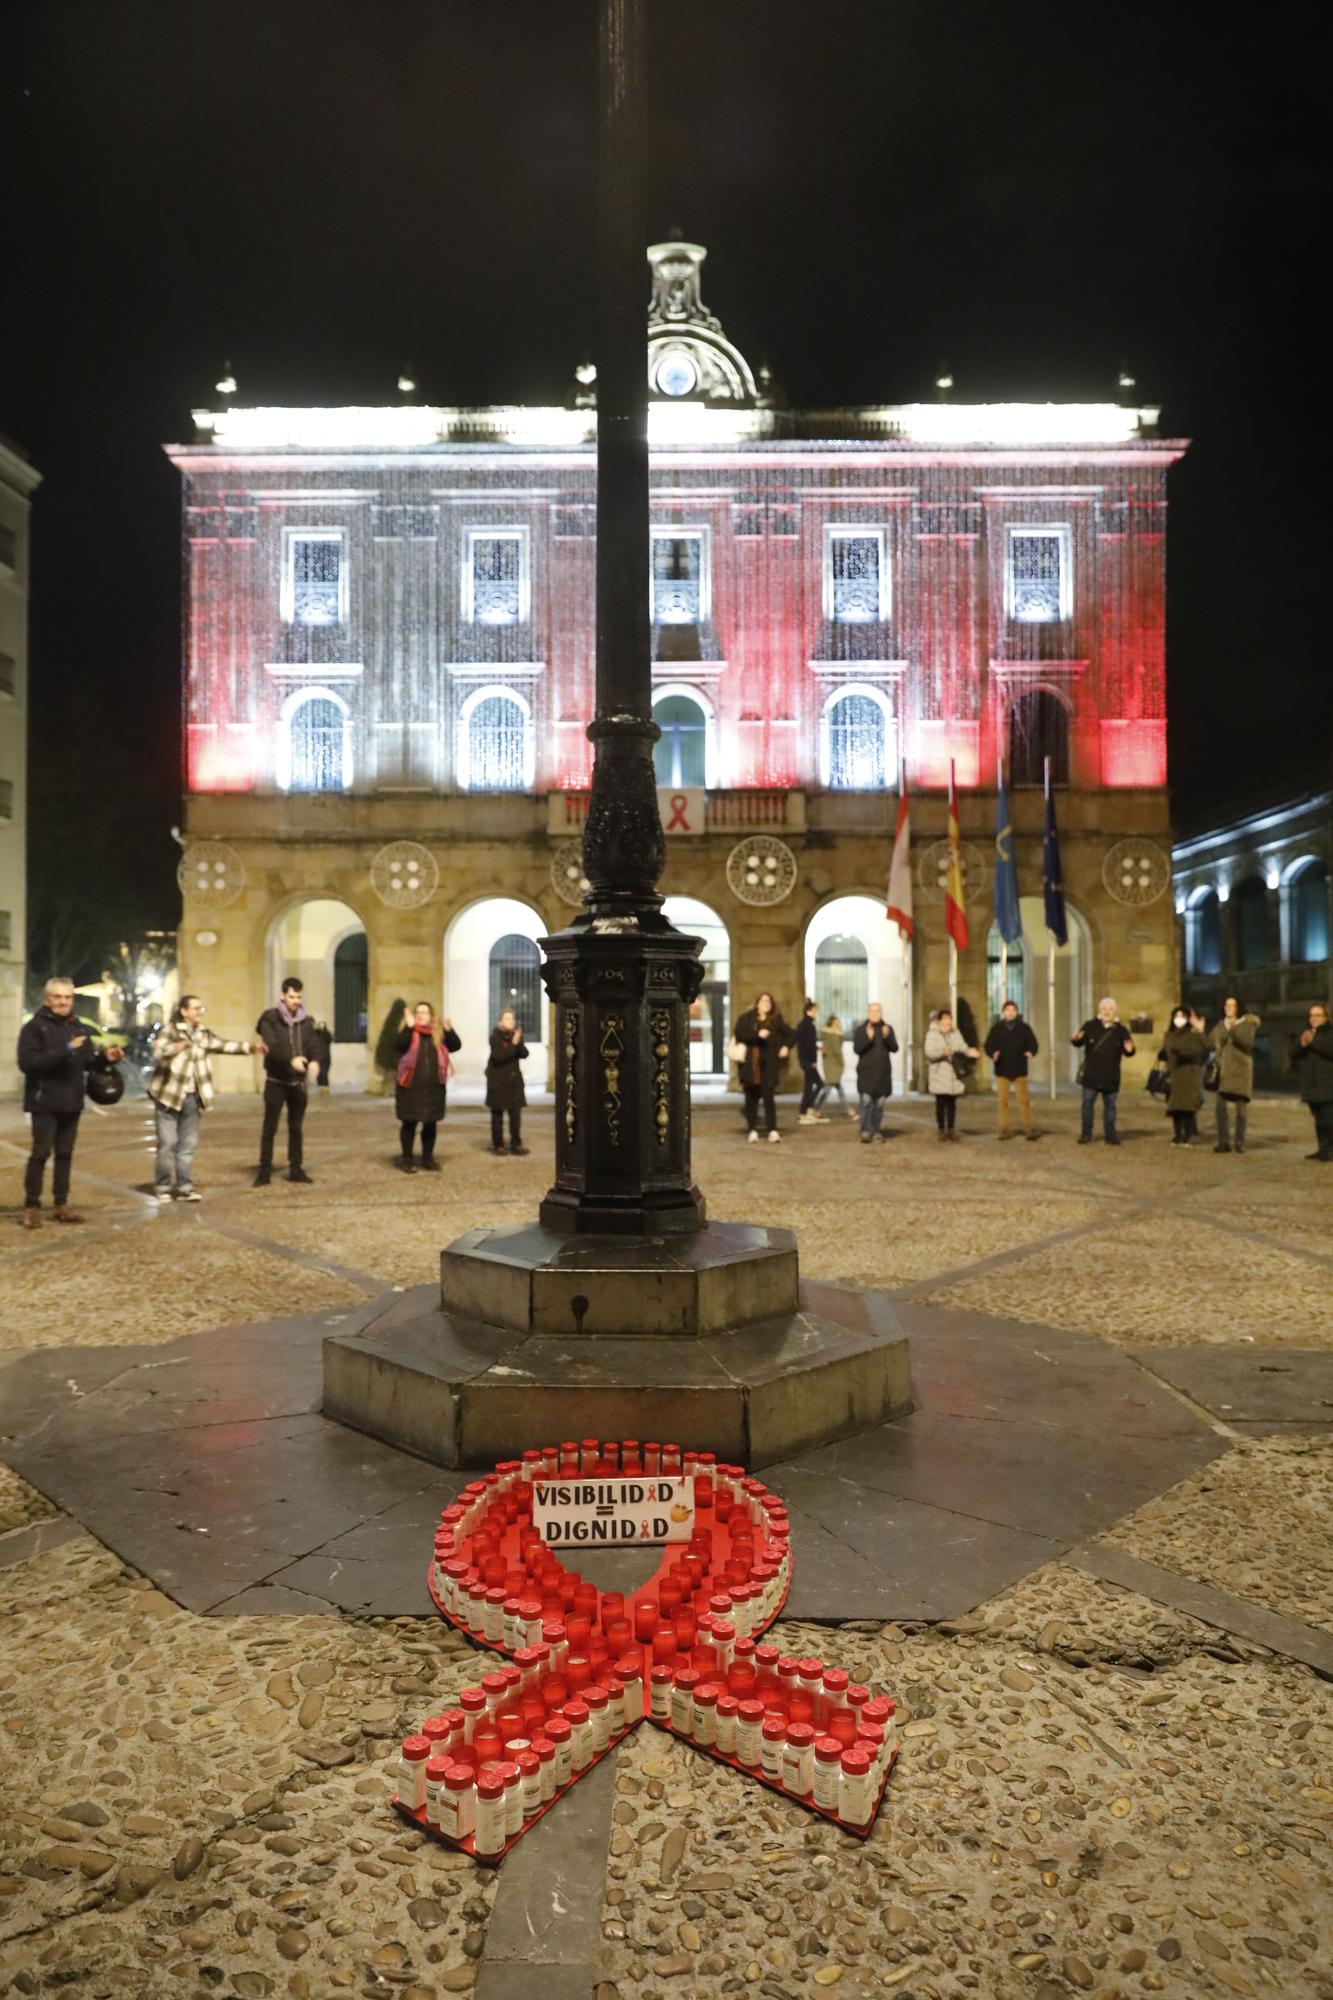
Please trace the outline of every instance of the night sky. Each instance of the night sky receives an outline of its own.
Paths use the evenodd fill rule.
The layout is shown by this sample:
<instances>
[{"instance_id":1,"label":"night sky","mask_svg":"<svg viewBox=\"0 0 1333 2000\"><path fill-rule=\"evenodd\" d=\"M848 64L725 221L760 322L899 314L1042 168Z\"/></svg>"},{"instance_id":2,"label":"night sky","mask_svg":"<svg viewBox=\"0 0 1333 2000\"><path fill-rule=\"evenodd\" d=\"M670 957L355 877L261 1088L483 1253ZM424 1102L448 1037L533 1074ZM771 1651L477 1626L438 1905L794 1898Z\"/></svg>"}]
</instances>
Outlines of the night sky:
<instances>
[{"instance_id":1,"label":"night sky","mask_svg":"<svg viewBox=\"0 0 1333 2000\"><path fill-rule=\"evenodd\" d=\"M1110 398L1123 359L1169 434L1195 440L1170 482L1168 657L1172 786L1182 819L1328 766L1327 671L1316 649L1316 571L1326 543L1323 329L1309 302L1329 209L1320 8L1277 4L1257 13L1152 4L1050 11L1000 0L943 7L777 0L651 0L651 233L673 227L709 246L704 297L754 365L767 359L795 405L924 399L947 362L960 400ZM23 0L11 11L2 81L0 424L45 474L33 516L33 841L55 853L73 810L80 842L107 845L174 923L172 822L179 818L180 551L178 486L160 443L184 438L229 357L245 403L394 402L397 372L409 363L428 402L563 401L590 337L594 0L391 0L236 0L212 10L181 0Z\"/></svg>"}]
</instances>

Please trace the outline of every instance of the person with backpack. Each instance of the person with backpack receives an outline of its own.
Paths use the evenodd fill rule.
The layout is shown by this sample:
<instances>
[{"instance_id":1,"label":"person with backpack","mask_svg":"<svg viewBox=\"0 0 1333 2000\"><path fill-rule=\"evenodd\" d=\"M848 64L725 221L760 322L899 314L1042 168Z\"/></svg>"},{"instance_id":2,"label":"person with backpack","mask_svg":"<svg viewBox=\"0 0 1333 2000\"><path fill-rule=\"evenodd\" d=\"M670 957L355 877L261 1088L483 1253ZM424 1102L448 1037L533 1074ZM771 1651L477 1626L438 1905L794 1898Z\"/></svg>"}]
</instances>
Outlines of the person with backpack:
<instances>
[{"instance_id":1,"label":"person with backpack","mask_svg":"<svg viewBox=\"0 0 1333 2000\"><path fill-rule=\"evenodd\" d=\"M1095 1108L1099 1095L1103 1105L1103 1136L1108 1145L1120 1144L1116 1128L1116 1101L1120 1087L1122 1059L1135 1053L1135 1046L1128 1030L1119 1019L1115 998L1105 997L1099 1004L1096 1018L1088 1020L1071 1039L1071 1044L1085 1050L1079 1071L1079 1080L1082 1088L1080 1144L1092 1143Z\"/></svg>"},{"instance_id":2,"label":"person with backpack","mask_svg":"<svg viewBox=\"0 0 1333 2000\"><path fill-rule=\"evenodd\" d=\"M432 1004L421 1000L414 1006L411 1021L398 1033L395 1108L400 1127L401 1169L409 1174L417 1171L412 1154L417 1126L421 1129L421 1170L428 1172L441 1171L434 1155L438 1126L445 1114L447 1081L451 1069L450 1056L461 1049L461 1041L448 1018L438 1019Z\"/></svg>"},{"instance_id":3,"label":"person with backpack","mask_svg":"<svg viewBox=\"0 0 1333 2000\"><path fill-rule=\"evenodd\" d=\"M68 978L53 976L45 982L42 1005L21 1029L17 1046L17 1064L25 1079L23 1106L31 1121L31 1149L25 1172L22 1226L31 1230L41 1227L41 1201L46 1162L54 1154L53 1183L53 1220L66 1225L82 1223L83 1217L68 1205L72 1160L90 1073L106 1074L108 1065L121 1061L124 1051L118 1047L99 1048L93 1038L96 1032L75 1016L73 983Z\"/></svg>"},{"instance_id":4,"label":"person with backpack","mask_svg":"<svg viewBox=\"0 0 1333 2000\"><path fill-rule=\"evenodd\" d=\"M198 995L186 994L179 1000L168 1024L154 1043L154 1069L145 1089L154 1103L156 1147L154 1190L159 1204L169 1205L173 1198L192 1203L201 1199L192 1182L192 1166L203 1112L212 1104L215 1093L210 1059L217 1054L266 1054L262 1041L226 1040L203 1025L205 1005Z\"/></svg>"}]
</instances>

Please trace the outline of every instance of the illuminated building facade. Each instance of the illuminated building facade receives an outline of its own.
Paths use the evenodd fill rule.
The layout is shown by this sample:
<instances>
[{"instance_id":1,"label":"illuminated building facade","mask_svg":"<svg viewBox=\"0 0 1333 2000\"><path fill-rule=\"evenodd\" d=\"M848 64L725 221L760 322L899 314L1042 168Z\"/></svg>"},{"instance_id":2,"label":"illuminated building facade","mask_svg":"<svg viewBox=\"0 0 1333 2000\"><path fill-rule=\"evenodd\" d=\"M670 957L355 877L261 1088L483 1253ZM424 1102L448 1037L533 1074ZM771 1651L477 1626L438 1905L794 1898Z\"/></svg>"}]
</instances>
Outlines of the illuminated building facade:
<instances>
[{"instance_id":1,"label":"illuminated building facade","mask_svg":"<svg viewBox=\"0 0 1333 2000\"><path fill-rule=\"evenodd\" d=\"M1174 889L1185 997L1211 1021L1220 1014L1224 997L1231 993L1262 1020L1256 1043L1256 1083L1290 1087L1294 1082L1289 1057L1291 1037L1304 1026L1311 1001L1333 1005L1333 966L1330 962L1330 936L1333 932L1333 786L1325 785L1266 801L1183 833L1174 846Z\"/></svg>"},{"instance_id":2,"label":"illuminated building facade","mask_svg":"<svg viewBox=\"0 0 1333 2000\"><path fill-rule=\"evenodd\" d=\"M41 477L19 449L0 437L0 1052L0 1097L16 1092L21 1082L14 1060L15 1043L24 1015L26 932L26 881L29 533L30 502Z\"/></svg>"},{"instance_id":3,"label":"illuminated building facade","mask_svg":"<svg viewBox=\"0 0 1333 2000\"><path fill-rule=\"evenodd\" d=\"M1060 1027L1113 987L1125 1011L1159 1013L1175 982L1165 761L1164 578L1165 472L1185 446L1155 437L1155 411L1111 405L932 405L792 412L726 337L700 296L701 247L672 241L648 252L654 678L670 913L707 938L696 1064L721 1066L729 1009L769 985L795 1019L804 990L847 1018L874 996L900 1014L904 967L881 906L900 772L914 794L918 925L910 978L917 1023L943 990L945 956L938 874L950 761L959 783L973 936L959 984L978 1017L998 998L988 938L995 785L1004 758L1029 937L1009 981L1042 1020L1040 861L1041 760L1050 755L1059 789L1072 940L1060 963ZM511 995L537 1021L536 940L578 901L577 845L590 766L595 538L594 383L583 378L566 408L244 409L196 413L196 443L168 448L185 481L187 792L181 975L231 1020L251 1019L280 971L300 964L343 1045L375 1026L395 996L441 993L473 1050L498 999Z\"/></svg>"}]
</instances>

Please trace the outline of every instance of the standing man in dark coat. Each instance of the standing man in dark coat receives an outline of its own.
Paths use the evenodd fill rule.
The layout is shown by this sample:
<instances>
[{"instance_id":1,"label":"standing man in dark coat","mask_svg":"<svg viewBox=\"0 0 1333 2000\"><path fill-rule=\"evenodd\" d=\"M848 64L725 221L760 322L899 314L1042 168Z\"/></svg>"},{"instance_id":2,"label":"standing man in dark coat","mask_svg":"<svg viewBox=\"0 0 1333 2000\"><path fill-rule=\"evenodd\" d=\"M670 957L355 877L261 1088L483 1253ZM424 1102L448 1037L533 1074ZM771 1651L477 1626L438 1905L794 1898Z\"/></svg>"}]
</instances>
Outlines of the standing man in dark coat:
<instances>
[{"instance_id":1,"label":"standing man in dark coat","mask_svg":"<svg viewBox=\"0 0 1333 2000\"><path fill-rule=\"evenodd\" d=\"M271 1180L274 1143L284 1107L287 1115L288 1181L309 1185L312 1179L303 1168L303 1123L306 1109L308 1080L317 1080L319 1071L312 1035L312 1024L303 1004L303 982L290 974L283 982L280 1003L261 1014L255 1032L265 1047L264 1114L259 1167L253 1186L268 1186Z\"/></svg>"},{"instance_id":2,"label":"standing man in dark coat","mask_svg":"<svg viewBox=\"0 0 1333 2000\"><path fill-rule=\"evenodd\" d=\"M1312 1111L1317 1142L1315 1151L1305 1157L1322 1162L1333 1162L1333 1031L1328 1010L1322 1003L1314 1003L1308 1008L1307 1026L1294 1041L1291 1053L1293 1065L1299 1074L1301 1095Z\"/></svg>"},{"instance_id":3,"label":"standing man in dark coat","mask_svg":"<svg viewBox=\"0 0 1333 2000\"><path fill-rule=\"evenodd\" d=\"M857 1084L860 1106L860 1142L867 1145L876 1137L883 1143L887 1137L882 1128L884 1103L892 1091L892 1055L899 1047L893 1027L884 1019L881 1003L870 1002L865 1022L856 1024L853 1034L853 1047L858 1059Z\"/></svg>"},{"instance_id":4,"label":"standing man in dark coat","mask_svg":"<svg viewBox=\"0 0 1333 2000\"><path fill-rule=\"evenodd\" d=\"M521 1118L526 1099L520 1064L529 1054L513 1010L505 1010L491 1033L489 1057L486 1068L486 1103L491 1112L493 1153L504 1154L504 1118L508 1115L510 1140L508 1152L518 1156L526 1155L529 1149L521 1143Z\"/></svg>"},{"instance_id":5,"label":"standing man in dark coat","mask_svg":"<svg viewBox=\"0 0 1333 2000\"><path fill-rule=\"evenodd\" d=\"M1103 1101L1103 1133L1107 1145L1120 1144L1116 1129L1116 1101L1120 1086L1122 1058L1135 1053L1134 1044L1127 1028L1119 1020L1115 999L1106 997L1099 1004L1097 1017L1085 1023L1071 1039L1073 1045L1084 1048L1086 1052L1080 1070L1082 1095L1080 1144L1092 1143L1095 1104L1099 1094Z\"/></svg>"},{"instance_id":6,"label":"standing man in dark coat","mask_svg":"<svg viewBox=\"0 0 1333 2000\"><path fill-rule=\"evenodd\" d=\"M1039 1045L1033 1029L1021 1016L1017 1005L1011 998L1003 1002L999 1018L993 1023L983 1046L984 1053L991 1060L997 1085L999 1138L1007 1141L1013 1134L1010 1099L1011 1091L1017 1100L1025 1138L1034 1141L1038 1136L1033 1125L1028 1061L1039 1053Z\"/></svg>"},{"instance_id":7,"label":"standing man in dark coat","mask_svg":"<svg viewBox=\"0 0 1333 2000\"><path fill-rule=\"evenodd\" d=\"M42 1006L21 1029L17 1046L17 1064L25 1079L23 1108L31 1117L31 1151L25 1174L22 1226L31 1230L41 1226L41 1201L46 1161L54 1154L53 1182L54 1220L63 1224L80 1224L84 1218L68 1206L72 1161L85 1095L87 1073L122 1059L122 1049L97 1050L91 1038L93 1032L74 1015L74 986L68 978L52 977L45 984Z\"/></svg>"}]
</instances>

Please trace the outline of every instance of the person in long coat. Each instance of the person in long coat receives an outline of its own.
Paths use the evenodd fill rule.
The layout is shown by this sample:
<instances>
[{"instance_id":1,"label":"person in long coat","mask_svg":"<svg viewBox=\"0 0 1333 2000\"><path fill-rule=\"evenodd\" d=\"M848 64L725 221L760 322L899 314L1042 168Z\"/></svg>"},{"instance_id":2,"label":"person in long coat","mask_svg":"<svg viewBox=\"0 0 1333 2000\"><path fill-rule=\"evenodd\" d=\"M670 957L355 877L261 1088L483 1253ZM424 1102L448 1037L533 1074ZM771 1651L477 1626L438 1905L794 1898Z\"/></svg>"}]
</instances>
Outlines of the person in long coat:
<instances>
[{"instance_id":1,"label":"person in long coat","mask_svg":"<svg viewBox=\"0 0 1333 2000\"><path fill-rule=\"evenodd\" d=\"M520 1063L530 1054L513 1011L507 1009L500 1017L490 1036L490 1052L486 1068L486 1103L491 1113L491 1151L497 1154L505 1155L504 1122L508 1117L510 1155L525 1156L529 1150L521 1141L522 1112L526 1099Z\"/></svg>"},{"instance_id":2,"label":"person in long coat","mask_svg":"<svg viewBox=\"0 0 1333 2000\"><path fill-rule=\"evenodd\" d=\"M955 1066L953 1058L959 1054L978 1060L980 1051L968 1045L965 1038L954 1025L952 1013L948 1008L932 1013L923 1043L923 1054L926 1065L926 1086L935 1103L938 1139L956 1142L955 1117L957 1099L964 1093L965 1085Z\"/></svg>"},{"instance_id":3,"label":"person in long coat","mask_svg":"<svg viewBox=\"0 0 1333 2000\"><path fill-rule=\"evenodd\" d=\"M1173 1123L1173 1145L1189 1145L1196 1135L1196 1117L1203 1100L1203 1076L1209 1048L1205 1036L1192 1022L1187 1008L1179 1006L1175 1009L1157 1059L1166 1065L1168 1082L1165 1108Z\"/></svg>"},{"instance_id":4,"label":"person in long coat","mask_svg":"<svg viewBox=\"0 0 1333 2000\"><path fill-rule=\"evenodd\" d=\"M758 1116L761 1104L764 1111L769 1142L776 1143L780 1140L776 1119L775 1094L782 1064L789 1054L793 1036L783 1020L772 995L765 991L757 996L754 1005L740 1016L734 1027L735 1039L744 1047L744 1055L738 1068L745 1098L745 1109L749 1143L756 1143L759 1137Z\"/></svg>"},{"instance_id":5,"label":"person in long coat","mask_svg":"<svg viewBox=\"0 0 1333 2000\"><path fill-rule=\"evenodd\" d=\"M853 1035L853 1047L858 1059L857 1084L860 1107L860 1138L862 1144L870 1144L873 1138L886 1139L882 1124L885 1099L892 1094L892 1055L898 1051L899 1045L893 1027L884 1018L881 1003L870 1002L866 1021L856 1024Z\"/></svg>"},{"instance_id":6,"label":"person in long coat","mask_svg":"<svg viewBox=\"0 0 1333 2000\"><path fill-rule=\"evenodd\" d=\"M1291 1053L1292 1063L1298 1074L1302 1099L1309 1105L1313 1116L1317 1143L1315 1151L1305 1157L1323 1162L1333 1161L1333 1031L1328 1010L1322 1003L1314 1003L1308 1009L1307 1026L1293 1042Z\"/></svg>"},{"instance_id":7,"label":"person in long coat","mask_svg":"<svg viewBox=\"0 0 1333 2000\"><path fill-rule=\"evenodd\" d=\"M1243 1009L1237 996L1227 996L1223 1003L1223 1014L1207 1037L1217 1063L1218 1083L1216 1098L1217 1152L1243 1154L1245 1150L1248 1105L1253 1093L1254 1061L1253 1050L1261 1018ZM1235 1136L1233 1145L1230 1124L1233 1113Z\"/></svg>"},{"instance_id":8,"label":"person in long coat","mask_svg":"<svg viewBox=\"0 0 1333 2000\"><path fill-rule=\"evenodd\" d=\"M842 1082L845 1067L844 1034L840 1017L830 1013L820 1034L822 1069L825 1081L819 1104L819 1109L835 1089L848 1117L854 1120L859 1119L859 1110L847 1104Z\"/></svg>"},{"instance_id":9,"label":"person in long coat","mask_svg":"<svg viewBox=\"0 0 1333 2000\"><path fill-rule=\"evenodd\" d=\"M448 1018L438 1019L430 1002L417 1002L410 1023L405 1024L397 1039L398 1061L396 1071L395 1110L400 1126L402 1170L415 1173L413 1150L417 1125L421 1127L421 1168L427 1172L440 1171L434 1154L438 1127L445 1114L447 1081L451 1066L449 1057L461 1049L461 1041Z\"/></svg>"}]
</instances>

